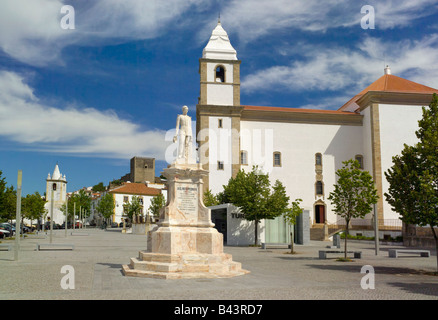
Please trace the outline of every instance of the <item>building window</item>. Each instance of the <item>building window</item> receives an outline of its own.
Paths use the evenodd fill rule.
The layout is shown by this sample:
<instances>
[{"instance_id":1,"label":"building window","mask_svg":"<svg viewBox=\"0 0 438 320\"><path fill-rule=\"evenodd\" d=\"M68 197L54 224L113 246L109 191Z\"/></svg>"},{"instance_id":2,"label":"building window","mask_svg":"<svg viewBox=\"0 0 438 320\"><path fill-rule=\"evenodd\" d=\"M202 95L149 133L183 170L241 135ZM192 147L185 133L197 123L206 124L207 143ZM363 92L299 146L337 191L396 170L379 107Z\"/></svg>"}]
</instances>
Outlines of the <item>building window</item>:
<instances>
[{"instance_id":1,"label":"building window","mask_svg":"<svg viewBox=\"0 0 438 320\"><path fill-rule=\"evenodd\" d=\"M240 156L240 164L243 165L248 165L247 152L248 151L241 151Z\"/></svg>"},{"instance_id":2,"label":"building window","mask_svg":"<svg viewBox=\"0 0 438 320\"><path fill-rule=\"evenodd\" d=\"M279 152L274 152L273 157L273 166L276 167L281 167L282 163L281 165L281 153Z\"/></svg>"},{"instance_id":3,"label":"building window","mask_svg":"<svg viewBox=\"0 0 438 320\"><path fill-rule=\"evenodd\" d=\"M322 166L322 157L321 153L317 153L315 156L315 165L320 166Z\"/></svg>"},{"instance_id":4,"label":"building window","mask_svg":"<svg viewBox=\"0 0 438 320\"><path fill-rule=\"evenodd\" d=\"M124 196L123 201L124 203L129 202L129 197L128 196Z\"/></svg>"},{"instance_id":5,"label":"building window","mask_svg":"<svg viewBox=\"0 0 438 320\"><path fill-rule=\"evenodd\" d=\"M218 128L223 128L223 119L218 119Z\"/></svg>"},{"instance_id":6,"label":"building window","mask_svg":"<svg viewBox=\"0 0 438 320\"><path fill-rule=\"evenodd\" d=\"M225 82L225 70L223 66L217 66L215 69L215 82Z\"/></svg>"},{"instance_id":7,"label":"building window","mask_svg":"<svg viewBox=\"0 0 438 320\"><path fill-rule=\"evenodd\" d=\"M317 181L316 184L316 195L323 195L323 185L322 181Z\"/></svg>"},{"instance_id":8,"label":"building window","mask_svg":"<svg viewBox=\"0 0 438 320\"><path fill-rule=\"evenodd\" d=\"M224 170L224 165L223 161L218 161L217 164L217 170Z\"/></svg>"},{"instance_id":9,"label":"building window","mask_svg":"<svg viewBox=\"0 0 438 320\"><path fill-rule=\"evenodd\" d=\"M360 168L360 169L364 169L363 156L361 155L356 155L355 158L355 160L359 162Z\"/></svg>"},{"instance_id":10,"label":"building window","mask_svg":"<svg viewBox=\"0 0 438 320\"><path fill-rule=\"evenodd\" d=\"M57 184L55 183L53 183L52 188L53 191L56 191L57 189Z\"/></svg>"}]
</instances>

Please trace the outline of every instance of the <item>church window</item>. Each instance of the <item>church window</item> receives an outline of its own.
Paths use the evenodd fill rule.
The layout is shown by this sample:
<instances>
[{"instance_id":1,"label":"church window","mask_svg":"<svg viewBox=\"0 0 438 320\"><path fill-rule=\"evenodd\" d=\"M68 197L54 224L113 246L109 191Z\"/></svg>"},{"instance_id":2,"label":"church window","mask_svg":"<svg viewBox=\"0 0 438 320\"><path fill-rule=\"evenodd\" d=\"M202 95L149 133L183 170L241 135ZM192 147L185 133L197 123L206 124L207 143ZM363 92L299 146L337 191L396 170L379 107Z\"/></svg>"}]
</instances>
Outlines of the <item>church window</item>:
<instances>
[{"instance_id":1,"label":"church window","mask_svg":"<svg viewBox=\"0 0 438 320\"><path fill-rule=\"evenodd\" d=\"M217 164L217 170L224 170L224 165L223 161L218 161Z\"/></svg>"},{"instance_id":2,"label":"church window","mask_svg":"<svg viewBox=\"0 0 438 320\"><path fill-rule=\"evenodd\" d=\"M56 191L57 189L57 184L55 183L53 183L52 188L53 191Z\"/></svg>"},{"instance_id":3,"label":"church window","mask_svg":"<svg viewBox=\"0 0 438 320\"><path fill-rule=\"evenodd\" d=\"M273 157L274 167L281 167L281 153L279 152L274 152Z\"/></svg>"},{"instance_id":4,"label":"church window","mask_svg":"<svg viewBox=\"0 0 438 320\"><path fill-rule=\"evenodd\" d=\"M225 82L225 71L224 67L221 66L217 66L215 70L215 82Z\"/></svg>"},{"instance_id":5,"label":"church window","mask_svg":"<svg viewBox=\"0 0 438 320\"><path fill-rule=\"evenodd\" d=\"M355 158L355 160L359 162L360 168L360 169L364 169L363 158L363 156L361 155L356 155Z\"/></svg>"},{"instance_id":6,"label":"church window","mask_svg":"<svg viewBox=\"0 0 438 320\"><path fill-rule=\"evenodd\" d=\"M320 166L322 165L322 157L321 153L317 153L315 156L315 165Z\"/></svg>"},{"instance_id":7,"label":"church window","mask_svg":"<svg viewBox=\"0 0 438 320\"><path fill-rule=\"evenodd\" d=\"M316 185L316 195L323 195L323 185L322 181L317 181L315 187Z\"/></svg>"},{"instance_id":8,"label":"church window","mask_svg":"<svg viewBox=\"0 0 438 320\"><path fill-rule=\"evenodd\" d=\"M218 119L218 128L223 128L223 119Z\"/></svg>"},{"instance_id":9,"label":"church window","mask_svg":"<svg viewBox=\"0 0 438 320\"><path fill-rule=\"evenodd\" d=\"M240 164L243 165L248 165L247 151L241 151L240 156Z\"/></svg>"}]
</instances>

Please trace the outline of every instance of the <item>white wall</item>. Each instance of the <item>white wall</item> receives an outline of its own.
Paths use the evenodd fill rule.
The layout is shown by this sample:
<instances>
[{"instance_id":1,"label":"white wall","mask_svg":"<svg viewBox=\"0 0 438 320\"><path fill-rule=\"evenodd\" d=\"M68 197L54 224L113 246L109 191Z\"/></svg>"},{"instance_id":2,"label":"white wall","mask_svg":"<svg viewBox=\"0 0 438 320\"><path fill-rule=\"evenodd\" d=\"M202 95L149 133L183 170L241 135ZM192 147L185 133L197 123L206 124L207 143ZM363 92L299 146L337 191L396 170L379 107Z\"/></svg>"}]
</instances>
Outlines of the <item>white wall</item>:
<instances>
[{"instance_id":1,"label":"white wall","mask_svg":"<svg viewBox=\"0 0 438 320\"><path fill-rule=\"evenodd\" d=\"M123 209L124 199L125 196L128 197L128 202L131 202L134 195L122 194L114 194L115 198L115 214L113 217L113 222L117 222L118 223L122 222ZM147 214L149 206L150 206L153 196L137 196L143 199L143 210L142 214L145 215ZM165 198L167 198L167 195L165 195Z\"/></svg>"},{"instance_id":2,"label":"white wall","mask_svg":"<svg viewBox=\"0 0 438 320\"><path fill-rule=\"evenodd\" d=\"M328 222L335 223L338 218L332 211L332 206L327 199L336 181L335 170L342 168L342 161L353 158L358 154L363 154L362 131L361 126L290 123L241 121L241 150L248 150L248 165L246 169L251 170L253 165L262 165L269 174L272 184L277 179L283 183L292 202L297 198L303 199L302 205L305 209L310 211L310 218L314 221L314 204L319 199L323 200L326 205L326 215ZM315 183L316 179L315 166L315 153L321 153L323 157L322 161L323 169L324 197L315 198ZM272 167L274 150L282 153L282 167Z\"/></svg>"},{"instance_id":3,"label":"white wall","mask_svg":"<svg viewBox=\"0 0 438 320\"><path fill-rule=\"evenodd\" d=\"M232 168L231 137L231 117L209 117L209 180L210 188L213 194L223 191L223 185L226 185L232 174ZM217 170L217 161L223 161L224 165L224 170ZM218 119L222 119L222 128L218 128Z\"/></svg>"},{"instance_id":4,"label":"white wall","mask_svg":"<svg viewBox=\"0 0 438 320\"><path fill-rule=\"evenodd\" d=\"M233 105L233 88L232 84L207 84L207 104L212 105L226 105L230 106Z\"/></svg>"},{"instance_id":5,"label":"white wall","mask_svg":"<svg viewBox=\"0 0 438 320\"><path fill-rule=\"evenodd\" d=\"M379 107L380 133L381 147L382 179L382 184L383 194L388 191L389 185L384 175L384 173L393 165L392 161L392 157L396 155L400 155L405 143L408 145L413 145L418 142L415 132L418 128L418 122L422 117L422 106L400 105L380 104ZM398 219L399 215L391 209L391 206L384 200L384 219Z\"/></svg>"}]
</instances>

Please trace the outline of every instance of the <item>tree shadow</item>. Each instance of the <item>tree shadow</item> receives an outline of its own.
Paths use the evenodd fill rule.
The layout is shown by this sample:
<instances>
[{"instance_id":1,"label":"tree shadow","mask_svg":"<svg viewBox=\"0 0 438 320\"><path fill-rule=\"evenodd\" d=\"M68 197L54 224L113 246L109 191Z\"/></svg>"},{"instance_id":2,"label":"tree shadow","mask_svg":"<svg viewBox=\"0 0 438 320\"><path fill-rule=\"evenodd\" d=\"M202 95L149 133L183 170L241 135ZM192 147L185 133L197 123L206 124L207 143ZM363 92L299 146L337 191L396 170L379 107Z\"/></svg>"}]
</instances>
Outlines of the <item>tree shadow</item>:
<instances>
[{"instance_id":1,"label":"tree shadow","mask_svg":"<svg viewBox=\"0 0 438 320\"><path fill-rule=\"evenodd\" d=\"M391 275L426 275L429 273L422 270L415 269L404 267L396 267L378 266L374 266L374 271L376 275L380 274ZM316 269L332 271L344 271L356 273L360 273L361 269L363 266L361 263L360 265L354 264L348 264L351 262L337 262L340 264L332 265L321 265L309 264L305 266L307 266ZM360 261L352 259L356 262Z\"/></svg>"},{"instance_id":2,"label":"tree shadow","mask_svg":"<svg viewBox=\"0 0 438 320\"><path fill-rule=\"evenodd\" d=\"M102 266L106 266L110 268L104 268L107 269L118 269L121 275L124 275L122 269L122 264L112 263L96 263L95 266L97 265ZM95 270L96 271L103 271L104 269Z\"/></svg>"},{"instance_id":3,"label":"tree shadow","mask_svg":"<svg viewBox=\"0 0 438 320\"><path fill-rule=\"evenodd\" d=\"M390 282L389 285L400 288L402 290L412 294L420 294L433 296L438 297L438 283L429 283L425 282L421 283L408 283L394 282Z\"/></svg>"}]
</instances>

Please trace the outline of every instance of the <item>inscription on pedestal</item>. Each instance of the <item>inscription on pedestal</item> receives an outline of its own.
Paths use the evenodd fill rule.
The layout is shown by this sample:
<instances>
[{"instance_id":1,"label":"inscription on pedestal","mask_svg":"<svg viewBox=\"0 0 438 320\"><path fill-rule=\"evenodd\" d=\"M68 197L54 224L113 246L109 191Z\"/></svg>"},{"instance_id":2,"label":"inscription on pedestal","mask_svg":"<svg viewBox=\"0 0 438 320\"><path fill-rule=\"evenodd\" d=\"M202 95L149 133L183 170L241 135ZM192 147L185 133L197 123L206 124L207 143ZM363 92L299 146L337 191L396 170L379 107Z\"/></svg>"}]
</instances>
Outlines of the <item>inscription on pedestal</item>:
<instances>
[{"instance_id":1,"label":"inscription on pedestal","mask_svg":"<svg viewBox=\"0 0 438 320\"><path fill-rule=\"evenodd\" d=\"M198 186L191 184L179 184L176 188L176 192L177 208L181 211L186 215L190 215L197 218L198 210Z\"/></svg>"}]
</instances>

